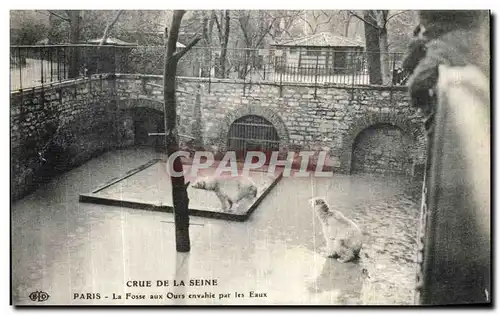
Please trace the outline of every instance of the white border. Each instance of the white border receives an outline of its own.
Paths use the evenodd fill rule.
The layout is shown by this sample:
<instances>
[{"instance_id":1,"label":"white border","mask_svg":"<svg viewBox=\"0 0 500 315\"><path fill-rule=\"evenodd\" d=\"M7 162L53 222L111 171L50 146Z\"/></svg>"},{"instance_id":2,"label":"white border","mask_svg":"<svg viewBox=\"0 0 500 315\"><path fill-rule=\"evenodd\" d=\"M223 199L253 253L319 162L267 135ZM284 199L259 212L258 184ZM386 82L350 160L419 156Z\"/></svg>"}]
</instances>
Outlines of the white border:
<instances>
[{"instance_id":1,"label":"white border","mask_svg":"<svg viewBox=\"0 0 500 315\"><path fill-rule=\"evenodd\" d=\"M287 2L262 0L245 1L222 1L218 0L206 1L194 1L190 0L176 1L134 1L122 2L97 0L75 1L43 1L30 1L2 2L2 7L6 5L2 13L2 42L9 42L9 9L55 9L59 8L70 9L74 8L83 9L153 9L213 9L217 8L238 9L365 9L375 7L382 9L489 9L493 10L493 14L499 14L497 9L498 1L479 0L469 1L444 1L440 3L436 1L422 0L410 2L404 2L400 0L374 2L370 1L341 1L323 0ZM10 285L10 262L6 253L10 252L10 205L9 180L8 175L2 176L1 199L4 204L2 208L4 219L0 221L2 225L0 229L2 233L2 254L0 273L2 307L9 313L13 313L15 308L9 307ZM2 129L0 135L1 147L4 153L1 157L2 169L6 175L10 168L10 158L6 153L10 145L9 133L10 119L9 103L7 94L2 109L4 113L0 116L3 121L0 125ZM6 94L10 92L7 87L9 70L7 62L9 51L6 46L2 51L2 56L0 66L4 68L3 72L3 84ZM316 310L340 314L365 311L365 309L323 309ZM95 314L107 311L123 312L124 308L114 309L87 309L78 310ZM443 312L453 312L454 310L435 309L431 310L426 308L426 312L434 313ZM163 312L178 312L180 309L166 308L157 310ZM386 312L386 309L369 308L367 312ZM399 309L395 311L416 312L420 309ZM495 286L495 299L498 299L498 286ZM198 311L202 309L189 309L187 312ZM132 312L140 312L144 310L133 309ZM498 61L496 53L492 58ZM498 192L495 187L495 195L500 196ZM494 86L494 90L499 91L498 86ZM495 31L495 43L498 35ZM499 143L495 142L495 147L499 147ZM241 309L225 309L231 311ZM259 313L267 311L260 309ZM302 312L307 310L297 309ZM495 250L499 247L497 243ZM498 117L494 118L498 122ZM494 269L498 273L498 268ZM217 308L217 312L222 310ZM498 108L495 113L499 112Z\"/></svg>"}]
</instances>

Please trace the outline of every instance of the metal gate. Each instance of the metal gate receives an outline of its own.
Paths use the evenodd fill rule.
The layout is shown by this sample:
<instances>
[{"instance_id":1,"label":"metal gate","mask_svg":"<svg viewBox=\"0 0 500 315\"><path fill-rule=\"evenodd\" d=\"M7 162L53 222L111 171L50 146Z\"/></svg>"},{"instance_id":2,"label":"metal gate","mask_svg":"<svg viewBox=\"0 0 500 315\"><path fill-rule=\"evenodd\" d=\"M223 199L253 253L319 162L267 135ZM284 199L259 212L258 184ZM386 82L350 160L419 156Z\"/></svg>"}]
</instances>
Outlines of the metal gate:
<instances>
[{"instance_id":1,"label":"metal gate","mask_svg":"<svg viewBox=\"0 0 500 315\"><path fill-rule=\"evenodd\" d=\"M279 136L274 126L267 120L260 116L252 115L248 115L238 119L232 124L228 133L228 142L227 147L229 151L234 151L238 160L245 160L247 152L257 151L266 153L266 164L269 162L272 152L279 150Z\"/></svg>"}]
</instances>

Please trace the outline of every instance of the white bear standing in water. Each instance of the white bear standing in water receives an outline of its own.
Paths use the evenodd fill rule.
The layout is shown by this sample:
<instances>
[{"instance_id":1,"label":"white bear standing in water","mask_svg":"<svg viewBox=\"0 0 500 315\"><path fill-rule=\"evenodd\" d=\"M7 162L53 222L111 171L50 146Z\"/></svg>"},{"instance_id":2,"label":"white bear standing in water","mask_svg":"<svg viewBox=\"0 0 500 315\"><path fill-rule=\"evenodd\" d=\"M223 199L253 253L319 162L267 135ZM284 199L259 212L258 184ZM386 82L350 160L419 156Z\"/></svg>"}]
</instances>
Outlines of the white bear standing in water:
<instances>
[{"instance_id":1,"label":"white bear standing in water","mask_svg":"<svg viewBox=\"0 0 500 315\"><path fill-rule=\"evenodd\" d=\"M343 263L351 261L359 257L359 253L362 246L362 231L354 222L346 217L340 212L335 210L331 210L324 198L318 197L310 199L310 203L322 225L323 233L326 243L326 257L337 258L338 261Z\"/></svg>"},{"instance_id":2,"label":"white bear standing in water","mask_svg":"<svg viewBox=\"0 0 500 315\"><path fill-rule=\"evenodd\" d=\"M191 185L192 188L210 191L214 191L222 205L222 209L227 211L232 209L233 205L245 199L252 200L257 196L258 190L254 182L248 177L240 178L242 177L232 178L220 178L212 176L198 177ZM227 186L231 186L236 185L236 194L232 197L229 196L230 194Z\"/></svg>"}]
</instances>

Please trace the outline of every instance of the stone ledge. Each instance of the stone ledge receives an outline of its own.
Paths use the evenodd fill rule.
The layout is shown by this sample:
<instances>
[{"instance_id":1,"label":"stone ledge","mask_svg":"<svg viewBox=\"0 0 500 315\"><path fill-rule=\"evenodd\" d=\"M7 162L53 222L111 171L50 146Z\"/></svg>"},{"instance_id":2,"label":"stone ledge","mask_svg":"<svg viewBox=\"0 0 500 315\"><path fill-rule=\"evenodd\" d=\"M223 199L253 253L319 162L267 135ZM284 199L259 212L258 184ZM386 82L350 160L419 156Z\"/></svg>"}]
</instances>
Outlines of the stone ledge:
<instances>
[{"instance_id":1,"label":"stone ledge","mask_svg":"<svg viewBox=\"0 0 500 315\"><path fill-rule=\"evenodd\" d=\"M113 79L113 74L100 74L98 75L93 75L89 77L74 79L67 80L59 82L53 83L49 83L42 85L30 88L24 89L20 89L15 91L11 91L11 97L15 97L21 94L34 93L45 91L49 89L56 89L86 83L90 81L98 81L104 79Z\"/></svg>"}]
</instances>

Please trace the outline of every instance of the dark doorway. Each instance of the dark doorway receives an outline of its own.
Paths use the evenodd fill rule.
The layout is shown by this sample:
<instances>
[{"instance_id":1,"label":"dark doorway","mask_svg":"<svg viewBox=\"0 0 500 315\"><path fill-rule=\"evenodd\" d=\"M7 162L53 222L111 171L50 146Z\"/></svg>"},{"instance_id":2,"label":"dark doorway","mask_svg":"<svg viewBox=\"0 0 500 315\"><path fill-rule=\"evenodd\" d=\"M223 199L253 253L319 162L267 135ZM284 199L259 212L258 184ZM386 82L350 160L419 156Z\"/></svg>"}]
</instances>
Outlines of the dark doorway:
<instances>
[{"instance_id":1,"label":"dark doorway","mask_svg":"<svg viewBox=\"0 0 500 315\"><path fill-rule=\"evenodd\" d=\"M149 108L135 108L133 111L134 128L135 138L135 146L146 146L159 147L163 145L164 140L164 136L150 136L149 133L164 133L164 122L163 113L157 110Z\"/></svg>"},{"instance_id":2,"label":"dark doorway","mask_svg":"<svg viewBox=\"0 0 500 315\"><path fill-rule=\"evenodd\" d=\"M360 132L356 138L353 145L352 164L351 168L353 173L359 172L372 173L383 173L404 174L412 164L411 155L411 150L413 141L399 128L393 125L387 124L377 124L369 127Z\"/></svg>"}]
</instances>

